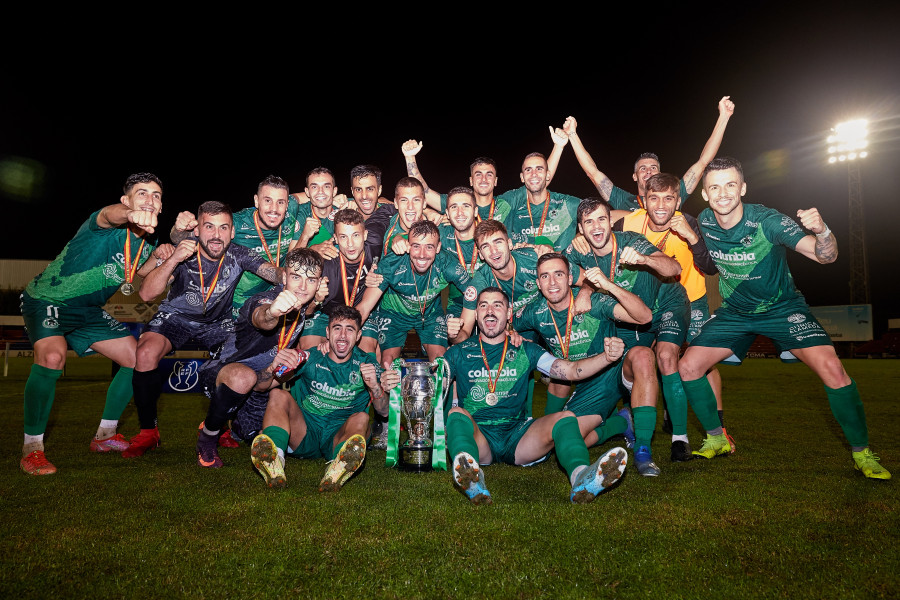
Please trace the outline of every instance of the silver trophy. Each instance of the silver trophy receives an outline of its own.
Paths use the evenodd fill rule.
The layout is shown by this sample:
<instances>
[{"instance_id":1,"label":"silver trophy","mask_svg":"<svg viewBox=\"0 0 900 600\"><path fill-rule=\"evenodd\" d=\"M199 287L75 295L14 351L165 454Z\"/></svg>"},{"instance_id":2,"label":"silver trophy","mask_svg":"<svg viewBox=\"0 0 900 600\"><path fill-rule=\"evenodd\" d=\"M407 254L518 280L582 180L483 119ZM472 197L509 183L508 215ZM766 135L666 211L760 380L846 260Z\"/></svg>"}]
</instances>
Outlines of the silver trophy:
<instances>
[{"instance_id":1,"label":"silver trophy","mask_svg":"<svg viewBox=\"0 0 900 600\"><path fill-rule=\"evenodd\" d=\"M399 466L402 470L420 472L431 471L434 446L432 439L432 422L436 405L441 411L447 386L441 379L443 374L432 371L439 364L420 360L401 360L400 409L406 421L407 440L399 447ZM436 394L440 395L439 402L435 403Z\"/></svg>"}]
</instances>

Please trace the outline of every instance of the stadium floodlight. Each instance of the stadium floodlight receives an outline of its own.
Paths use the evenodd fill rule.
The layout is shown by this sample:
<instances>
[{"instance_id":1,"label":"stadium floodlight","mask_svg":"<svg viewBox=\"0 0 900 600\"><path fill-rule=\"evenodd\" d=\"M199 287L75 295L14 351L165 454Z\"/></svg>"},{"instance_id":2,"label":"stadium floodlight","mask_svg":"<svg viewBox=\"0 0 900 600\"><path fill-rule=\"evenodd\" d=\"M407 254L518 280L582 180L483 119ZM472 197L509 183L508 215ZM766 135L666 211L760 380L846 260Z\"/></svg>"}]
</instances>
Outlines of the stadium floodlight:
<instances>
[{"instance_id":1,"label":"stadium floodlight","mask_svg":"<svg viewBox=\"0 0 900 600\"><path fill-rule=\"evenodd\" d=\"M841 162L865 158L868 154L867 148L868 144L868 121L864 119L856 119L837 124L832 130L832 134L828 136L827 141L828 145L829 163Z\"/></svg>"}]
</instances>

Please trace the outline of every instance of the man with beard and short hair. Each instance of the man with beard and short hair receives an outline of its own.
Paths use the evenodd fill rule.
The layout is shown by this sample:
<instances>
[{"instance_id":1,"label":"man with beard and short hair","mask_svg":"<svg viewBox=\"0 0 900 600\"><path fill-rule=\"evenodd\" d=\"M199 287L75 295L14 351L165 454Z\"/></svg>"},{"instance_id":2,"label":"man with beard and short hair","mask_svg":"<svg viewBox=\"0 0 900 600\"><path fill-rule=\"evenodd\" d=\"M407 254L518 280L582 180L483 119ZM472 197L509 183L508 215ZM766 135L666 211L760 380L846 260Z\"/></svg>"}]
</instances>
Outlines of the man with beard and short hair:
<instances>
[{"instance_id":1,"label":"man with beard and short hair","mask_svg":"<svg viewBox=\"0 0 900 600\"><path fill-rule=\"evenodd\" d=\"M509 300L501 289L491 286L482 290L476 299L478 335L450 347L445 355L451 378L458 386L459 406L446 405L437 409L445 411L447 448L452 459L450 468L454 484L474 504L492 504L492 497L486 486L482 466L497 463L528 467L546 460L553 450L570 483L570 502L589 503L620 480L627 462L627 452L622 448L612 448L592 464L575 415L567 410L533 419L530 413L527 399L532 370L571 380L587 378L608 367L622 356L622 340L606 338L602 353L572 362L554 357L538 345L526 340L517 347L511 344L507 330L510 308ZM382 374L382 386L388 391L400 383L400 372L391 368Z\"/></svg>"},{"instance_id":2,"label":"man with beard and short hair","mask_svg":"<svg viewBox=\"0 0 900 600\"><path fill-rule=\"evenodd\" d=\"M356 347L361 331L361 316L355 308L341 305L335 308L330 317L327 333L329 351L324 355L318 348L311 348L308 360L298 368L290 392L277 388L271 390L261 433L254 439L251 449L251 459L254 467L269 487L283 487L287 484L284 469L285 455L297 458L325 458L331 461L319 485L319 492L338 491L358 470L365 458L366 440L369 435L369 415L367 409L370 401L378 412L386 415L388 411L388 398L379 384L377 366L374 359Z\"/></svg>"},{"instance_id":3,"label":"man with beard and short hair","mask_svg":"<svg viewBox=\"0 0 900 600\"><path fill-rule=\"evenodd\" d=\"M890 479L891 474L879 464L879 459L870 449L864 408L855 382L847 373L827 333L811 312L801 292L796 288L786 257L789 249L821 264L833 263L837 257L837 241L815 207L795 211L800 224L787 215L759 204L745 204L742 199L747 188L740 162L730 157L720 157L711 161L704 172L702 194L709 205L698 217L701 232L718 269L722 304L705 324L679 361L679 371L688 400L707 433L703 446L692 454L709 459L730 452L730 447L715 410L715 396L705 375L712 366L732 355L741 361L758 334L769 337L779 351L787 351L811 368L823 382L830 407L850 446L855 468L868 478Z\"/></svg>"},{"instance_id":4,"label":"man with beard and short hair","mask_svg":"<svg viewBox=\"0 0 900 600\"><path fill-rule=\"evenodd\" d=\"M241 309L233 334L229 336L217 357L203 364L199 372L205 393L211 402L197 441L198 466L216 468L224 465L216 450L220 434L230 418L235 432L240 439L251 442L261 428L270 390L291 378L300 361L300 356L294 346L302 331L306 314L319 288L323 262L319 254L309 248L294 248L285 257L282 283L250 298Z\"/></svg>"},{"instance_id":5,"label":"man with beard and short hair","mask_svg":"<svg viewBox=\"0 0 900 600\"><path fill-rule=\"evenodd\" d=\"M173 248L168 244L157 247L156 227L162 207L162 184L158 177L150 173L135 173L127 178L119 201L95 211L81 226L59 255L27 285L21 296L21 309L28 336L34 350L34 361L24 389L24 438L20 468L30 475L50 475L57 470L44 454L44 436L55 394L56 383L63 372L69 347L81 356L98 353L109 358L120 367L109 385L100 425L90 445L91 452L124 451L129 443L117 431L118 421L132 396L131 379L135 358L136 341L126 326L114 319L102 308L118 289L130 295L143 277L172 254Z\"/></svg>"},{"instance_id":6,"label":"man with beard and short hair","mask_svg":"<svg viewBox=\"0 0 900 600\"><path fill-rule=\"evenodd\" d=\"M141 430L130 442L129 448L122 453L126 457L137 457L159 446L160 438L157 423L157 405L163 382L158 367L161 358L193 339L214 354L235 328L232 313L233 294L243 272L250 271L273 285L282 281L282 269L254 254L247 247L231 244L234 234L231 208L219 201L207 201L200 205L196 218L190 213L182 212L176 220L176 230L183 231L192 224L197 224L192 233L177 244L173 255L144 279L140 292L141 298L146 301L156 298L169 286L167 297L138 340L133 385L135 403Z\"/></svg>"}]
</instances>

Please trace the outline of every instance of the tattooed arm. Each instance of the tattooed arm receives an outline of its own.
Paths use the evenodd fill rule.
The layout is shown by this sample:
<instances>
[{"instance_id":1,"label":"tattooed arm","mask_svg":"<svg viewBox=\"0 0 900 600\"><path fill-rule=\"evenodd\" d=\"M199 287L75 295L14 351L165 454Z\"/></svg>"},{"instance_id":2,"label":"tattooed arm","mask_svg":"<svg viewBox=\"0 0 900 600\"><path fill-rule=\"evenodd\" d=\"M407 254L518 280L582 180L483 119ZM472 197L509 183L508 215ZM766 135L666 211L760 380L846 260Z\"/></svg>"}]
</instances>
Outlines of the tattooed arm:
<instances>
[{"instance_id":1,"label":"tattooed arm","mask_svg":"<svg viewBox=\"0 0 900 600\"><path fill-rule=\"evenodd\" d=\"M805 210L798 210L797 215L803 227L815 234L806 236L799 241L795 248L797 252L821 264L831 264L837 259L838 253L836 239L831 231L822 219L816 207Z\"/></svg>"},{"instance_id":2,"label":"tattooed arm","mask_svg":"<svg viewBox=\"0 0 900 600\"><path fill-rule=\"evenodd\" d=\"M620 359L624 352L624 342L620 338L614 337L604 338L604 352L575 361L570 361L558 358L553 361L546 374L557 379L572 381L577 381L585 379L599 372Z\"/></svg>"},{"instance_id":3,"label":"tattooed arm","mask_svg":"<svg viewBox=\"0 0 900 600\"><path fill-rule=\"evenodd\" d=\"M255 273L259 277L269 282L277 285L283 282L283 268L277 267L273 264L269 262L265 262L259 266Z\"/></svg>"}]
</instances>

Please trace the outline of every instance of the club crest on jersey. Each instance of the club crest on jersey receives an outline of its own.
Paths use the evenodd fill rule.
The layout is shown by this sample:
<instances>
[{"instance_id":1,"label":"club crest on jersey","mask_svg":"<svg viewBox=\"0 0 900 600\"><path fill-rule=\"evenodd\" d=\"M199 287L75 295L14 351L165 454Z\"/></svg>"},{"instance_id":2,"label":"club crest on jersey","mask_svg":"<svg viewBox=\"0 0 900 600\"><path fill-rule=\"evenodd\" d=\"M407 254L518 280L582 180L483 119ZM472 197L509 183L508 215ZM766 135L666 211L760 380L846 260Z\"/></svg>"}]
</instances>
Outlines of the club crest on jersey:
<instances>
[{"instance_id":1,"label":"club crest on jersey","mask_svg":"<svg viewBox=\"0 0 900 600\"><path fill-rule=\"evenodd\" d=\"M786 318L790 323L797 324L802 323L806 320L806 316L800 313L795 313Z\"/></svg>"},{"instance_id":2,"label":"club crest on jersey","mask_svg":"<svg viewBox=\"0 0 900 600\"><path fill-rule=\"evenodd\" d=\"M474 286L469 286L465 289L464 296L465 300L470 301L470 302L475 300L477 296L477 291Z\"/></svg>"},{"instance_id":3,"label":"club crest on jersey","mask_svg":"<svg viewBox=\"0 0 900 600\"><path fill-rule=\"evenodd\" d=\"M740 242L743 246L748 247L752 245L753 241L753 237L749 235L744 237L740 240Z\"/></svg>"}]
</instances>

